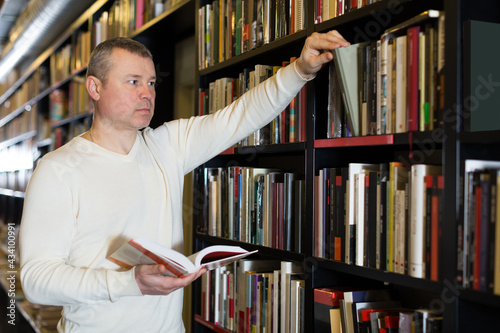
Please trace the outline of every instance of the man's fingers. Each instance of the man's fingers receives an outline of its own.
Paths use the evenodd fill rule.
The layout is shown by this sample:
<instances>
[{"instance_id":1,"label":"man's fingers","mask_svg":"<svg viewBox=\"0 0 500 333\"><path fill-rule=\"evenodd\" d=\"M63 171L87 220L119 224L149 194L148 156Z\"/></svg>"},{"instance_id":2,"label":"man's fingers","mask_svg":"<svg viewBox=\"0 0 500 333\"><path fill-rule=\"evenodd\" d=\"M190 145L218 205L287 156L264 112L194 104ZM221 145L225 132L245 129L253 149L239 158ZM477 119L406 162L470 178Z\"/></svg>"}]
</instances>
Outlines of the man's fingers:
<instances>
[{"instance_id":1,"label":"man's fingers","mask_svg":"<svg viewBox=\"0 0 500 333\"><path fill-rule=\"evenodd\" d=\"M351 44L343 38L337 30L333 30L323 34L317 33L313 33L309 39L309 43L311 43L307 46L311 49L322 50L331 50L340 47L345 47Z\"/></svg>"}]
</instances>

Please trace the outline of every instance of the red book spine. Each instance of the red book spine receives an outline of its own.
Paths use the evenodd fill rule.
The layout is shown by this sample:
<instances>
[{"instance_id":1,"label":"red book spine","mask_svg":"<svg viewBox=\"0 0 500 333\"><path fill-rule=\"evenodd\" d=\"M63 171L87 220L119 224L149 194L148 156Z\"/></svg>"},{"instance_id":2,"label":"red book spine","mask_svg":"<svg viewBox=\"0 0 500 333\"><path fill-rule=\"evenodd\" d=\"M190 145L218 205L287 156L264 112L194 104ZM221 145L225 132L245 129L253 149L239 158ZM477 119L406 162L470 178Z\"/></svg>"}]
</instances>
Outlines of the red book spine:
<instances>
[{"instance_id":1,"label":"red book spine","mask_svg":"<svg viewBox=\"0 0 500 333\"><path fill-rule=\"evenodd\" d=\"M203 90L201 90L199 96L199 110L198 115L200 116L204 115L204 105L206 92Z\"/></svg>"},{"instance_id":2,"label":"red book spine","mask_svg":"<svg viewBox=\"0 0 500 333\"><path fill-rule=\"evenodd\" d=\"M408 95L407 114L407 127L408 131L418 131L418 107L419 93L418 89L419 85L419 37L420 27L416 26L408 29L407 33L408 45L407 43L408 68L407 72L408 88L407 97Z\"/></svg>"},{"instance_id":3,"label":"red book spine","mask_svg":"<svg viewBox=\"0 0 500 333\"><path fill-rule=\"evenodd\" d=\"M442 176L438 176L435 178L436 182L432 185L435 190L434 194L432 195L431 204L431 247L430 270L430 279L434 281L438 281L438 269L439 247L439 213L440 197L440 193L443 185Z\"/></svg>"},{"instance_id":4,"label":"red book spine","mask_svg":"<svg viewBox=\"0 0 500 333\"><path fill-rule=\"evenodd\" d=\"M315 23L321 23L322 21L322 0L316 0L316 18Z\"/></svg>"},{"instance_id":5,"label":"red book spine","mask_svg":"<svg viewBox=\"0 0 500 333\"><path fill-rule=\"evenodd\" d=\"M135 28L136 30L140 28L144 23L144 0L137 0L136 3L136 21Z\"/></svg>"}]
</instances>

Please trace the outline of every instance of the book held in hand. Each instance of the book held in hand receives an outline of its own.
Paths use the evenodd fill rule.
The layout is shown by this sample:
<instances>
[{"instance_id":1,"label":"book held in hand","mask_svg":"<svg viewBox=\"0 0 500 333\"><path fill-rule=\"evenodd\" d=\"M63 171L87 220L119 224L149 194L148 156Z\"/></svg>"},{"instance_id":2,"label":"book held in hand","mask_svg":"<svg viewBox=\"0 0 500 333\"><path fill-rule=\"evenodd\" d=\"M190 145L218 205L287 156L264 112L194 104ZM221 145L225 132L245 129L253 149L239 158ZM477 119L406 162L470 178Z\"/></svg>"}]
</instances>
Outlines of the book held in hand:
<instances>
[{"instance_id":1,"label":"book held in hand","mask_svg":"<svg viewBox=\"0 0 500 333\"><path fill-rule=\"evenodd\" d=\"M139 238L131 240L122 246L110 256L106 258L120 266L130 269L136 265L147 264L163 264L166 268L164 275L179 277L188 275L195 272L204 267L208 270L227 265L258 251L258 249L250 252L240 247L236 246L216 245L208 247L188 257L172 249L167 248L151 240L144 238Z\"/></svg>"}]
</instances>

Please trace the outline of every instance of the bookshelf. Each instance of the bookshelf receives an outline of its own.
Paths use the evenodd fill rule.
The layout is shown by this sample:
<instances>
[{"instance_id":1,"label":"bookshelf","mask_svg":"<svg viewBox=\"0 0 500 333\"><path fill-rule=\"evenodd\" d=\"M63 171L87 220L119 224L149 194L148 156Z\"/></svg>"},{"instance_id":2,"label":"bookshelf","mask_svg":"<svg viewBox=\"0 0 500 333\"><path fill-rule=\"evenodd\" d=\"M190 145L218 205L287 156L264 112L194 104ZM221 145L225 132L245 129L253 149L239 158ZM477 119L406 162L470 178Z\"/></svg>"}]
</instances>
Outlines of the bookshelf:
<instances>
[{"instance_id":1,"label":"bookshelf","mask_svg":"<svg viewBox=\"0 0 500 333\"><path fill-rule=\"evenodd\" d=\"M310 328L313 324L314 312L313 289L321 287L346 285L364 288L391 286L401 292L403 306L413 308L434 308L442 314L442 332L472 332L480 330L489 331L494 325L495 313L499 311L500 296L464 287L457 279L457 266L460 235L456 228L464 221L461 210L463 171L458 167L467 159L498 160L499 130L468 132L463 130L462 118L469 116L464 108L464 82L463 33L465 22L472 20L500 23L499 4L494 1L478 4L468 0L412 1L390 1L382 0L316 23L316 1L304 1L306 16L304 29L209 66L200 66L197 75L200 89L206 89L210 83L221 77L235 77L245 68L259 64L276 65L292 56L298 56L306 37L315 32L325 32L335 28L350 42L376 41L387 30L429 9L440 10L445 16L444 26L445 40L443 46L444 62L442 86L445 92L442 96L439 126L427 130L353 137L327 138L327 118L329 78L327 68L323 69L314 80L307 84L307 137L304 142L231 147L195 171L194 220L201 227L194 233L194 250L213 244L236 244L249 249L259 249L258 259L266 258L299 262L308 269L305 282L305 321ZM438 281L394 272L389 270L356 265L317 256L315 251L319 242L315 233L314 222L317 215L317 175L321 169L346 167L351 163L365 163L380 164L399 160L409 165L424 164L441 166L444 182L441 205L445 213L440 220L441 231ZM302 250L298 253L205 234L204 226L208 219L207 170L236 166L292 170L304 174L306 193L306 223L301 226ZM220 327L206 321L200 314L199 300L202 287L198 282L193 293L195 332L224 331ZM196 9L215 2L207 1L196 1ZM199 38L200 21L195 31Z\"/></svg>"}]
</instances>

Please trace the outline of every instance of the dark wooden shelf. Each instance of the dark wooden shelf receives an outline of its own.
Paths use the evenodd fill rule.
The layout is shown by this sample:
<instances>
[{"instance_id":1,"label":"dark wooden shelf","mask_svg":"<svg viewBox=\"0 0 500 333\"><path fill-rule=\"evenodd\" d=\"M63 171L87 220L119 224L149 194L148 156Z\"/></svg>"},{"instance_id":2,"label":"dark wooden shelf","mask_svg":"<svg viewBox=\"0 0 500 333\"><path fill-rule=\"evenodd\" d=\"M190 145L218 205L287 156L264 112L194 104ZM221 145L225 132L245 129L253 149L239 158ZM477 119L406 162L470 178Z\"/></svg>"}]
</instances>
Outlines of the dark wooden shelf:
<instances>
[{"instance_id":1,"label":"dark wooden shelf","mask_svg":"<svg viewBox=\"0 0 500 333\"><path fill-rule=\"evenodd\" d=\"M477 303L485 306L494 307L500 310L500 295L496 295L485 292L467 289L458 289L458 297L462 300L469 302Z\"/></svg>"},{"instance_id":2,"label":"dark wooden shelf","mask_svg":"<svg viewBox=\"0 0 500 333\"><path fill-rule=\"evenodd\" d=\"M0 195L8 196L18 198L24 198L25 196L25 192L21 191L15 191L10 189L6 189L0 188Z\"/></svg>"},{"instance_id":3,"label":"dark wooden shelf","mask_svg":"<svg viewBox=\"0 0 500 333\"><path fill-rule=\"evenodd\" d=\"M286 143L280 144L260 145L252 146L236 147L232 147L227 149L219 155L237 155L260 154L288 153L304 152L306 146L305 142L298 142L296 143Z\"/></svg>"},{"instance_id":4,"label":"dark wooden shelf","mask_svg":"<svg viewBox=\"0 0 500 333\"><path fill-rule=\"evenodd\" d=\"M459 134L459 139L462 144L481 144L479 145L488 144L500 144L500 130L494 130L492 131L468 132L463 132Z\"/></svg>"},{"instance_id":5,"label":"dark wooden shelf","mask_svg":"<svg viewBox=\"0 0 500 333\"><path fill-rule=\"evenodd\" d=\"M0 150L7 148L11 146L30 139L36 136L37 132L38 131L34 130L26 133L24 133L13 138L0 142Z\"/></svg>"},{"instance_id":6,"label":"dark wooden shelf","mask_svg":"<svg viewBox=\"0 0 500 333\"><path fill-rule=\"evenodd\" d=\"M92 116L93 113L91 112L85 112L79 114L68 117L62 120L56 122L51 125L52 130L54 128L60 127L65 125L76 121L84 118Z\"/></svg>"},{"instance_id":7,"label":"dark wooden shelf","mask_svg":"<svg viewBox=\"0 0 500 333\"><path fill-rule=\"evenodd\" d=\"M305 258L304 254L283 250L268 247L234 240L201 234L197 233L196 238L201 241L206 242L211 244L239 246L249 251L258 250L258 253L253 256L265 256L275 258L279 258L283 260L302 262Z\"/></svg>"},{"instance_id":8,"label":"dark wooden shelf","mask_svg":"<svg viewBox=\"0 0 500 333\"><path fill-rule=\"evenodd\" d=\"M394 135L391 134L387 135L365 136L344 138L326 139L314 140L314 148L326 148L337 147L360 146L390 145L394 143Z\"/></svg>"},{"instance_id":9,"label":"dark wooden shelf","mask_svg":"<svg viewBox=\"0 0 500 333\"><path fill-rule=\"evenodd\" d=\"M314 258L319 267L328 269L334 271L352 275L386 283L394 284L396 285L438 293L442 291L442 283L425 279L416 278L406 275L380 270L373 268L354 265L350 265L343 263L321 258Z\"/></svg>"},{"instance_id":10,"label":"dark wooden shelf","mask_svg":"<svg viewBox=\"0 0 500 333\"><path fill-rule=\"evenodd\" d=\"M263 45L257 48L235 56L225 61L206 68L199 71L199 75L203 76L217 72L225 69L231 67L236 66L249 60L253 60L260 57L264 56L269 53L273 52L278 51L289 45L294 43L298 43L303 44L307 36L307 32L305 29L295 33Z\"/></svg>"}]
</instances>

